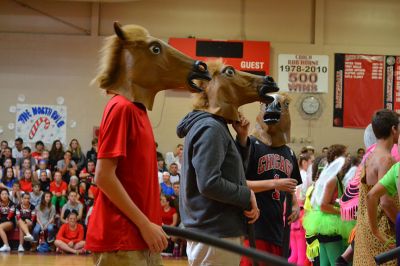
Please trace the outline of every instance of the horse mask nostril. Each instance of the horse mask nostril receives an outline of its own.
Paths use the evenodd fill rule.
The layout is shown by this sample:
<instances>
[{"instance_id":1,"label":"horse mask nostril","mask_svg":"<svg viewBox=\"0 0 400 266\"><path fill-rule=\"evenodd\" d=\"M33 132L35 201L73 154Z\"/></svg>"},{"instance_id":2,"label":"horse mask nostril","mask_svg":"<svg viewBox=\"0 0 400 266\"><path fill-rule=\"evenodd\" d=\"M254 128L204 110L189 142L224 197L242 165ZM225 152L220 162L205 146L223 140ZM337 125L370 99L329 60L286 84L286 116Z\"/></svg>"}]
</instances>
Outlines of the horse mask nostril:
<instances>
[{"instance_id":1,"label":"horse mask nostril","mask_svg":"<svg viewBox=\"0 0 400 266\"><path fill-rule=\"evenodd\" d=\"M205 72L203 73L207 72L207 66L204 62L200 61L197 60L195 63L195 69L200 72Z\"/></svg>"}]
</instances>

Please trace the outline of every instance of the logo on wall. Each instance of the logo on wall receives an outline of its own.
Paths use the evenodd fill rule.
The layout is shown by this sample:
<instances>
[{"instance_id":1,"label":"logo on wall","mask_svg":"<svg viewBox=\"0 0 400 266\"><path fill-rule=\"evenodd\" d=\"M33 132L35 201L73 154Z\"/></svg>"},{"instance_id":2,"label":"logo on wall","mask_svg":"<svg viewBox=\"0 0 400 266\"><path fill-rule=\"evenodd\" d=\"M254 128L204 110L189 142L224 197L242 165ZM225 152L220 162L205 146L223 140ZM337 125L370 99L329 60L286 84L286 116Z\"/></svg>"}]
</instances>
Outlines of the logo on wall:
<instances>
[{"instance_id":1,"label":"logo on wall","mask_svg":"<svg viewBox=\"0 0 400 266\"><path fill-rule=\"evenodd\" d=\"M64 144L66 140L67 107L62 105L39 105L21 104L17 104L16 113L16 137L20 137L27 142L35 142L39 140L43 141L45 143L51 143L58 138Z\"/></svg>"}]
</instances>

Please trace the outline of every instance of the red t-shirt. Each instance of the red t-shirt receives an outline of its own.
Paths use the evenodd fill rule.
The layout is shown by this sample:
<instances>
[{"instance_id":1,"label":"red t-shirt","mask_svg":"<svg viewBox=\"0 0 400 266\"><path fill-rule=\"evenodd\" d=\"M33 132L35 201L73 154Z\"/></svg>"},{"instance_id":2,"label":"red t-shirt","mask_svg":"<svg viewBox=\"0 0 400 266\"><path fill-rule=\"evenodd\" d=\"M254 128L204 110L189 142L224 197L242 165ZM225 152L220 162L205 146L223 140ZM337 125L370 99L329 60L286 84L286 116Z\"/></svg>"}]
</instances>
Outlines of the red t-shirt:
<instances>
[{"instance_id":1,"label":"red t-shirt","mask_svg":"<svg viewBox=\"0 0 400 266\"><path fill-rule=\"evenodd\" d=\"M60 228L55 239L63 241L64 243L68 243L72 240L74 244L79 242L83 240L84 238L84 229L82 225L81 224L77 224L77 228L75 230L71 230L68 223L67 224L63 224Z\"/></svg>"},{"instance_id":2,"label":"red t-shirt","mask_svg":"<svg viewBox=\"0 0 400 266\"><path fill-rule=\"evenodd\" d=\"M176 212L176 209L172 207L170 207L170 208L166 213L166 211L162 209L161 211L162 219L162 223L165 225L171 225L173 222L173 216Z\"/></svg>"},{"instance_id":3,"label":"red t-shirt","mask_svg":"<svg viewBox=\"0 0 400 266\"><path fill-rule=\"evenodd\" d=\"M32 181L28 181L25 179L21 179L19 182L21 191L27 192L31 192L33 191L32 188Z\"/></svg>"},{"instance_id":4,"label":"red t-shirt","mask_svg":"<svg viewBox=\"0 0 400 266\"><path fill-rule=\"evenodd\" d=\"M153 223L161 225L161 207L159 201L160 194L158 180L155 142L150 122L146 110L143 105L130 102L124 96L116 95L108 103L103 114L99 132L98 153L98 159L109 158L118 158L118 164L116 170L116 175L132 200L138 207ZM146 250L148 247L135 224L120 211L108 198L100 189L88 226L85 248L94 252L109 252L119 250Z\"/></svg>"},{"instance_id":5,"label":"red t-shirt","mask_svg":"<svg viewBox=\"0 0 400 266\"><path fill-rule=\"evenodd\" d=\"M57 186L56 181L52 181L50 184L50 192L53 192L58 193L56 192L62 193L65 189L66 193L68 189L68 186L66 182L64 181L63 180L59 186Z\"/></svg>"}]
</instances>

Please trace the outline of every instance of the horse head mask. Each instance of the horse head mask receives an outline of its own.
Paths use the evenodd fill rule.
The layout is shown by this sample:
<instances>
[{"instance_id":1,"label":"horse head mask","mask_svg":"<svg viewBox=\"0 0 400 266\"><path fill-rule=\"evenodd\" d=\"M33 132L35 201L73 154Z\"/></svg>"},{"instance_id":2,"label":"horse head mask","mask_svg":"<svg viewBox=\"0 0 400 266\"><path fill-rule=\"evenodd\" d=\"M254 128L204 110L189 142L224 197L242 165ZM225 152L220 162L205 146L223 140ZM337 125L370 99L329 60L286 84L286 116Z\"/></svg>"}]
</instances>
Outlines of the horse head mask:
<instances>
[{"instance_id":1,"label":"horse head mask","mask_svg":"<svg viewBox=\"0 0 400 266\"><path fill-rule=\"evenodd\" d=\"M201 81L199 86L204 89L203 91L195 95L194 109L203 110L222 117L229 121L239 121L239 115L238 108L243 105L251 102L260 101L268 103L272 102L274 99L267 94L280 90L272 78L268 76L260 76L236 70L233 67L225 65L221 60L207 62L207 63L212 79L208 82Z\"/></svg>"},{"instance_id":2,"label":"horse head mask","mask_svg":"<svg viewBox=\"0 0 400 266\"><path fill-rule=\"evenodd\" d=\"M133 101L143 103L147 109L152 110L155 95L160 91L170 89L179 89L188 90L194 92L198 92L202 90L193 81L197 79L211 80L208 72L206 64L200 61L195 61L157 38L151 36L147 30L140 26L136 25L130 25L122 26L116 22L114 24L115 35L108 37L102 51L102 60L97 77L93 80L98 82L100 87L104 89L109 93L121 94Z\"/></svg>"}]
</instances>

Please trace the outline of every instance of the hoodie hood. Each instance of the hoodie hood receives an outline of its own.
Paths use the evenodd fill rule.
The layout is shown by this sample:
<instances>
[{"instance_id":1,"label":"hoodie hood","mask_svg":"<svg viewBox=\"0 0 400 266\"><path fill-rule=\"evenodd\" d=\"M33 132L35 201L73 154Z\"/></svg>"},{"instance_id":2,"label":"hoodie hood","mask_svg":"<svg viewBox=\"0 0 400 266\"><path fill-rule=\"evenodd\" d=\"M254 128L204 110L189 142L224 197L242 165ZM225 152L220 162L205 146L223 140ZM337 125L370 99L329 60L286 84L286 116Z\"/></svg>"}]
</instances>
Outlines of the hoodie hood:
<instances>
[{"instance_id":1,"label":"hoodie hood","mask_svg":"<svg viewBox=\"0 0 400 266\"><path fill-rule=\"evenodd\" d=\"M195 123L200 120L210 117L216 117L210 113L202 111L196 110L194 110L186 115L179 123L177 127L177 134L179 138L184 138L190 130Z\"/></svg>"}]
</instances>

